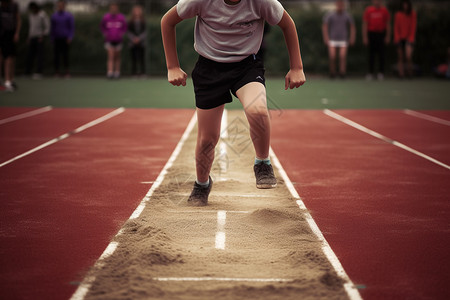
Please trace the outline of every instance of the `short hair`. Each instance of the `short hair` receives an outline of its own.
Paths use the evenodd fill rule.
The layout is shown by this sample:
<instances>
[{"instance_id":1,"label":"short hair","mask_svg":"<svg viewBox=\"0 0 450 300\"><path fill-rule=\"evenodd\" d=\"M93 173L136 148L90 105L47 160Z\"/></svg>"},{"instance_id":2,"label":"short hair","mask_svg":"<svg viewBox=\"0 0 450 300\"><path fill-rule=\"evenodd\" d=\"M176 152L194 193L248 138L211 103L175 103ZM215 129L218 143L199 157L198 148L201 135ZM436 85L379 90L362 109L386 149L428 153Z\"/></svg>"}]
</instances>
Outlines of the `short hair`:
<instances>
[{"instance_id":1,"label":"short hair","mask_svg":"<svg viewBox=\"0 0 450 300\"><path fill-rule=\"evenodd\" d=\"M40 8L40 6L35 2L33 1L29 3L28 8L30 10L39 10Z\"/></svg>"}]
</instances>

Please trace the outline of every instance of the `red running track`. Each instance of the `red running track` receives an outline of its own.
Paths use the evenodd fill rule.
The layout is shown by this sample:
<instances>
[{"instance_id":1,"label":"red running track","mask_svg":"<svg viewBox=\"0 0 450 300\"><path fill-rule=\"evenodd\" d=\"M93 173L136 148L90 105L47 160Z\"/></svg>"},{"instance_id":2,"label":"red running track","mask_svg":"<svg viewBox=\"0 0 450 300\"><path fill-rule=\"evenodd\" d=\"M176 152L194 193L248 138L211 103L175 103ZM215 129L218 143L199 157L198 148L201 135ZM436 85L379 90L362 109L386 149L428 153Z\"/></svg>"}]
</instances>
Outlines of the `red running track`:
<instances>
[{"instance_id":1,"label":"red running track","mask_svg":"<svg viewBox=\"0 0 450 300\"><path fill-rule=\"evenodd\" d=\"M121 226L129 217L151 186L141 183L155 180L178 142L193 113L191 110L137 110L128 109L124 113L10 164L0 169L0 218L1 222L0 243L0 299L68 299L77 288L76 284L81 281L89 267L93 265ZM48 138L73 129L112 110L95 109L75 110L56 109L51 112L24 120L14 122L16 137L3 130L0 136L2 146L23 139L23 148L30 148L41 141L42 137ZM33 131L39 141L33 139L29 129L30 121L36 126ZM8 146L9 151L16 153L17 148ZM39 120L49 123L41 126Z\"/></svg>"},{"instance_id":2,"label":"red running track","mask_svg":"<svg viewBox=\"0 0 450 300\"><path fill-rule=\"evenodd\" d=\"M38 109L40 108L22 107L0 107L0 121L7 118L19 115L20 114L30 112Z\"/></svg>"},{"instance_id":3,"label":"red running track","mask_svg":"<svg viewBox=\"0 0 450 300\"><path fill-rule=\"evenodd\" d=\"M367 111L345 110L339 110L338 113L343 116L368 128L406 145L438 160L450 166L450 126L441 124L406 114L400 111ZM446 119L450 121L450 113L446 112L447 114ZM424 112L431 115L434 113ZM445 111L440 113L444 115Z\"/></svg>"},{"instance_id":4,"label":"red running track","mask_svg":"<svg viewBox=\"0 0 450 300\"><path fill-rule=\"evenodd\" d=\"M71 131L79 127L112 111L111 109L94 109L90 110L80 109L54 109L48 112L20 120L0 125L0 137L2 141L2 146L0 150L0 162L6 161L14 157L42 144L63 134Z\"/></svg>"},{"instance_id":5,"label":"red running track","mask_svg":"<svg viewBox=\"0 0 450 300\"><path fill-rule=\"evenodd\" d=\"M450 247L449 230L450 208L450 171L411 153L375 138L327 116L321 111L288 111L273 120L272 146L307 207L354 283L360 285L362 298L370 300L389 299L450 299L448 280L450 269L449 251ZM449 157L440 148L444 145L448 148L450 140L442 141L443 127L438 124L426 124L409 116L403 116L402 112L376 111L347 111L344 115L362 122L366 126L410 146L423 146L422 150L449 161ZM423 126L427 128L410 135L408 128L421 128ZM422 135L429 145L422 145L417 137Z\"/></svg>"}]
</instances>

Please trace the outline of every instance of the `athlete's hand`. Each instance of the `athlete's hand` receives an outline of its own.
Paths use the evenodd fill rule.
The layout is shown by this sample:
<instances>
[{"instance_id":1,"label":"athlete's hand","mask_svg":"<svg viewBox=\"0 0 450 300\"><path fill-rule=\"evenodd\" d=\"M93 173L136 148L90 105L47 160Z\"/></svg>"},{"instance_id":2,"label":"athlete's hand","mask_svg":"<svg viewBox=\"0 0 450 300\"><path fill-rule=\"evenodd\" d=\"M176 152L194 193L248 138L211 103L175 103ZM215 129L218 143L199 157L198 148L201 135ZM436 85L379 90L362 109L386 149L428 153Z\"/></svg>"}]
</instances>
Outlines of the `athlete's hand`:
<instances>
[{"instance_id":1,"label":"athlete's hand","mask_svg":"<svg viewBox=\"0 0 450 300\"><path fill-rule=\"evenodd\" d=\"M185 86L186 84L187 75L181 68L177 67L178 68L174 68L168 69L168 80L171 84L177 86L181 86L179 85Z\"/></svg>"},{"instance_id":2,"label":"athlete's hand","mask_svg":"<svg viewBox=\"0 0 450 300\"><path fill-rule=\"evenodd\" d=\"M304 73L302 69L294 69L296 70L291 69L287 74L285 78L285 90L289 89L288 88L292 89L297 88L301 86L306 82L306 78Z\"/></svg>"}]
</instances>

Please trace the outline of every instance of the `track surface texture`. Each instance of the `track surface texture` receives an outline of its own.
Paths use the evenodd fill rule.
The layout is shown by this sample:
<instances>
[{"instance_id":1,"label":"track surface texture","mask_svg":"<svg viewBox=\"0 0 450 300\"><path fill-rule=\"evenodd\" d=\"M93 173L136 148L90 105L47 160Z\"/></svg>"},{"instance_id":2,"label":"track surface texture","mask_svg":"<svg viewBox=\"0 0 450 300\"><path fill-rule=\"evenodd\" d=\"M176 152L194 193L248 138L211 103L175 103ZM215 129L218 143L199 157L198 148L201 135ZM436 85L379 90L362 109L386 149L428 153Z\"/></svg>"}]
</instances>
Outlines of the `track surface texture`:
<instances>
[{"instance_id":1,"label":"track surface texture","mask_svg":"<svg viewBox=\"0 0 450 300\"><path fill-rule=\"evenodd\" d=\"M450 185L450 174L449 170L386 142L378 139L327 116L321 111L295 111L285 110L279 117L273 119L273 147L308 208L354 283L360 286L363 299L449 299L448 276L450 269L448 251L450 245L449 230L450 209L449 205ZM446 162L450 162L450 127L405 115L402 111L337 111L342 115L384 135ZM449 118L449 113L430 112L437 116Z\"/></svg>"},{"instance_id":2,"label":"track surface texture","mask_svg":"<svg viewBox=\"0 0 450 300\"><path fill-rule=\"evenodd\" d=\"M114 241L118 243L117 250L103 261L100 268L93 268L90 275L96 279L85 299L281 299L348 299L343 287L343 280L337 276L321 249L321 245L303 217L303 213L292 198L284 183L281 179L277 188L270 190L256 190L253 169L254 151L249 137L247 121L241 110L228 113L228 138L222 138L220 143L226 143L227 154L217 152L213 173L214 183L208 207L187 207L187 199L195 178L194 168L195 130L188 138L175 162L139 217L126 223ZM219 225L218 214L226 214L226 221L222 229L226 235L224 249L217 248L215 239ZM157 281L162 278L168 278L180 281ZM273 280L270 282L251 282L250 280ZM277 282L280 280L293 280L288 282Z\"/></svg>"},{"instance_id":3,"label":"track surface texture","mask_svg":"<svg viewBox=\"0 0 450 300\"><path fill-rule=\"evenodd\" d=\"M75 290L87 270L100 255L111 238L137 206L151 183L158 175L176 144L192 114L191 110L127 110L122 114L5 166L0 169L0 218L1 222L0 243L0 299L68 299ZM2 147L2 159L9 158L94 119L112 110L100 109L76 110L56 109L44 114L13 122L0 126L0 136Z\"/></svg>"}]
</instances>

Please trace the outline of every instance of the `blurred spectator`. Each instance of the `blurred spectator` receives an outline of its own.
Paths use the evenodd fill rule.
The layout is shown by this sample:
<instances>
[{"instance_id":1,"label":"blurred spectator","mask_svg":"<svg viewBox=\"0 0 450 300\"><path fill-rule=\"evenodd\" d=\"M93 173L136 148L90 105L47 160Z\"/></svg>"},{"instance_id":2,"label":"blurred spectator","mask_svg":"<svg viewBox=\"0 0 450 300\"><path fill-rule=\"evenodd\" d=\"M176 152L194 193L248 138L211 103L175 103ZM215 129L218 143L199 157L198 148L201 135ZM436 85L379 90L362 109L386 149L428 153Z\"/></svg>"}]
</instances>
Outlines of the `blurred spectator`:
<instances>
[{"instance_id":1,"label":"blurred spectator","mask_svg":"<svg viewBox=\"0 0 450 300\"><path fill-rule=\"evenodd\" d=\"M345 0L336 0L336 10L328 13L324 16L322 28L324 43L328 46L329 60L329 65L330 77L333 78L336 76L336 54L339 53L339 74L341 78L345 78L346 72L347 51L348 45L354 45L356 32L353 18L351 16L345 9Z\"/></svg>"},{"instance_id":2,"label":"blurred spectator","mask_svg":"<svg viewBox=\"0 0 450 300\"><path fill-rule=\"evenodd\" d=\"M123 37L127 30L127 24L126 19L124 15L120 13L119 8L117 3L111 3L109 13L105 14L101 23L101 29L103 34L105 38L105 48L107 51L108 56L107 65L107 77L110 79L116 78L117 80L120 76L121 64L121 54L123 39Z\"/></svg>"},{"instance_id":3,"label":"blurred spectator","mask_svg":"<svg viewBox=\"0 0 450 300\"><path fill-rule=\"evenodd\" d=\"M362 32L364 45L369 46L369 72L365 78L372 81L375 68L375 57L378 56L379 66L379 71L377 77L379 81L384 79L385 49L385 45L389 44L391 32L390 15L386 7L382 6L382 0L372 0L372 6L367 7L364 13L363 18Z\"/></svg>"},{"instance_id":4,"label":"blurred spectator","mask_svg":"<svg viewBox=\"0 0 450 300\"><path fill-rule=\"evenodd\" d=\"M130 49L132 61L132 75L138 76L139 75L145 75L145 51L147 31L147 28L144 15L142 6L136 5L132 8L132 12L130 20L128 24L128 36L130 44Z\"/></svg>"},{"instance_id":5,"label":"blurred spectator","mask_svg":"<svg viewBox=\"0 0 450 300\"><path fill-rule=\"evenodd\" d=\"M75 27L74 26L74 19L72 15L65 10L66 5L66 1L62 0L59 0L56 5L56 12L52 15L51 20L51 36L54 46L54 64L55 72L56 76L60 76L60 63L61 57L64 67L64 73L66 78L70 77L69 64L69 55L70 45L73 39Z\"/></svg>"},{"instance_id":6,"label":"blurred spectator","mask_svg":"<svg viewBox=\"0 0 450 300\"><path fill-rule=\"evenodd\" d=\"M412 78L413 74L413 68L412 57L415 40L416 29L417 19L416 12L412 9L412 5L410 0L402 0L400 10L395 14L394 23L394 41L397 46L398 58L398 74L401 79L405 76L405 66L404 62L406 61L406 75Z\"/></svg>"},{"instance_id":7,"label":"blurred spectator","mask_svg":"<svg viewBox=\"0 0 450 300\"><path fill-rule=\"evenodd\" d=\"M48 35L50 30L50 22L47 14L41 8L36 2L31 2L29 5L29 49L26 67L26 74L31 75L32 73L33 65L36 59L37 67L36 71L33 75L33 79L38 79L42 78L44 63L45 39Z\"/></svg>"},{"instance_id":8,"label":"blurred spectator","mask_svg":"<svg viewBox=\"0 0 450 300\"><path fill-rule=\"evenodd\" d=\"M434 68L434 72L437 77L441 78L445 78L450 79L450 47L448 47L447 50L447 62L439 65Z\"/></svg>"},{"instance_id":9,"label":"blurred spectator","mask_svg":"<svg viewBox=\"0 0 450 300\"><path fill-rule=\"evenodd\" d=\"M1 0L0 5L0 75L2 63L4 68L4 83L6 91L14 91L17 87L14 81L16 49L16 45L19 40L19 36L21 25L21 19L18 5L11 0Z\"/></svg>"}]
</instances>

